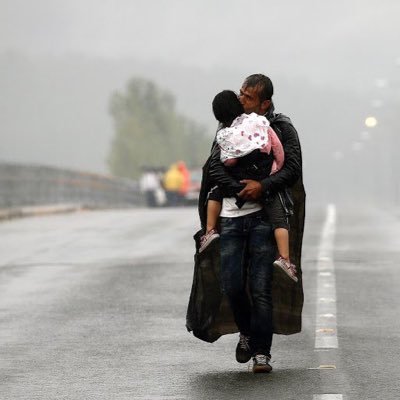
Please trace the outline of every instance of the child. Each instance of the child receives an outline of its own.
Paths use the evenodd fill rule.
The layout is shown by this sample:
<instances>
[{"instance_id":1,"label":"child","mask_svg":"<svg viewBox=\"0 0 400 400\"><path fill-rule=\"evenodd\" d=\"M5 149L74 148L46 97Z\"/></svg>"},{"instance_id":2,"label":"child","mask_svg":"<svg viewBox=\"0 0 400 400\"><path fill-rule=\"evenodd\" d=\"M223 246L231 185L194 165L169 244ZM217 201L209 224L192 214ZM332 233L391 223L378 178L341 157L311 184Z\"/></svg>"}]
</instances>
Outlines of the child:
<instances>
[{"instance_id":1,"label":"child","mask_svg":"<svg viewBox=\"0 0 400 400\"><path fill-rule=\"evenodd\" d=\"M224 127L217 132L216 140L221 150L221 160L227 168L237 168L238 158L247 157L251 163L255 161L253 154L258 153L272 153L274 157L271 174L277 172L282 166L284 162L284 154L282 145L266 118L255 113L245 114L242 106L236 94L232 91L225 90L215 96L212 104L215 117ZM266 208L271 222L273 226L279 254L279 258L274 262L274 266L285 272L293 281L297 282L295 266L290 263L289 250L289 236L287 218L279 195L275 195ZM209 197L207 205L207 221L206 232L200 239L199 253L203 251L211 242L219 236L216 227L222 204L222 196L216 187ZM247 176L247 179L260 179L267 176L265 169L260 176L260 170L257 176ZM244 203L243 199L237 198L236 204L240 209ZM252 169L245 168L247 173Z\"/></svg>"}]
</instances>

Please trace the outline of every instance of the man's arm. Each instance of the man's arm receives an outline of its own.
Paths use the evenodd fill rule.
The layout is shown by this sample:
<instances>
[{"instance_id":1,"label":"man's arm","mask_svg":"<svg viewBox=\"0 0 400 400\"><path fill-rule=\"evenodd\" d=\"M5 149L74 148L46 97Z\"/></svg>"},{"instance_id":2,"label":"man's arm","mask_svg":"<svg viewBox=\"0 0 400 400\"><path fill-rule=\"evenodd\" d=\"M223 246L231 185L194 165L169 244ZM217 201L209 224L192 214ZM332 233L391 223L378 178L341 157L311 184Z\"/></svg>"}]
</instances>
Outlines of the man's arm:
<instances>
[{"instance_id":1,"label":"man's arm","mask_svg":"<svg viewBox=\"0 0 400 400\"><path fill-rule=\"evenodd\" d=\"M289 187L295 184L302 174L302 156L300 143L297 132L293 125L288 123L280 123L279 126L281 134L281 141L284 149L285 159L282 169L261 181L262 190L264 194L274 193L278 192L286 187Z\"/></svg>"},{"instance_id":2,"label":"man's arm","mask_svg":"<svg viewBox=\"0 0 400 400\"><path fill-rule=\"evenodd\" d=\"M244 185L239 183L229 175L220 159L220 151L219 146L215 144L212 149L211 153L211 157L209 171L209 175L212 180L217 184L222 193L224 197L234 197L243 189Z\"/></svg>"}]
</instances>

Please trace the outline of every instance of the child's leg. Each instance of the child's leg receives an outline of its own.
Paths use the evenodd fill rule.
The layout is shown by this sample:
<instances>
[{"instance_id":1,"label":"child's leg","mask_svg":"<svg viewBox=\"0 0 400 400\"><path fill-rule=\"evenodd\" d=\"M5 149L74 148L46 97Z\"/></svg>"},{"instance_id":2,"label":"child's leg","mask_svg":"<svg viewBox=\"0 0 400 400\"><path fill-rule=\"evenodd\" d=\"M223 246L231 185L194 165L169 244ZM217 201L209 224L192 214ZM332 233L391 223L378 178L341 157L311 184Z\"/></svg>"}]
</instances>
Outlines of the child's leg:
<instances>
[{"instance_id":1,"label":"child's leg","mask_svg":"<svg viewBox=\"0 0 400 400\"><path fill-rule=\"evenodd\" d=\"M277 245L278 251L280 256L289 261L290 260L289 249L289 232L287 229L283 228L275 228L274 233Z\"/></svg>"},{"instance_id":2,"label":"child's leg","mask_svg":"<svg viewBox=\"0 0 400 400\"><path fill-rule=\"evenodd\" d=\"M289 250L289 226L287 218L282 204L279 196L275 195L273 199L266 205L267 209L267 213L269 217L271 223L274 229L274 235L276 240L279 256L289 261L290 257Z\"/></svg>"},{"instance_id":3,"label":"child's leg","mask_svg":"<svg viewBox=\"0 0 400 400\"><path fill-rule=\"evenodd\" d=\"M215 229L217 224L219 215L221 211L222 206L221 202L214 200L208 200L207 209L207 220L206 224L207 224L206 228L206 232L213 230L211 229Z\"/></svg>"},{"instance_id":4,"label":"child's leg","mask_svg":"<svg viewBox=\"0 0 400 400\"><path fill-rule=\"evenodd\" d=\"M201 236L200 240L199 253L203 252L213 241L219 237L219 235L216 230L217 223L222 206L222 201L217 200L215 197L211 198L209 197L207 204L207 211L206 232Z\"/></svg>"},{"instance_id":5,"label":"child's leg","mask_svg":"<svg viewBox=\"0 0 400 400\"><path fill-rule=\"evenodd\" d=\"M298 281L296 274L296 267L290 262L289 245L289 226L286 214L279 196L275 196L271 203L266 206L269 206L268 213L271 222L274 228L274 233L279 254L279 258L273 263L276 272L282 276L287 277L296 282Z\"/></svg>"},{"instance_id":6,"label":"child's leg","mask_svg":"<svg viewBox=\"0 0 400 400\"><path fill-rule=\"evenodd\" d=\"M298 279L296 275L296 269L295 265L290 262L289 253L289 230L285 228L279 227L274 230L274 233L280 257L273 263L275 269L273 270L285 278L290 278L293 282L298 282Z\"/></svg>"}]
</instances>

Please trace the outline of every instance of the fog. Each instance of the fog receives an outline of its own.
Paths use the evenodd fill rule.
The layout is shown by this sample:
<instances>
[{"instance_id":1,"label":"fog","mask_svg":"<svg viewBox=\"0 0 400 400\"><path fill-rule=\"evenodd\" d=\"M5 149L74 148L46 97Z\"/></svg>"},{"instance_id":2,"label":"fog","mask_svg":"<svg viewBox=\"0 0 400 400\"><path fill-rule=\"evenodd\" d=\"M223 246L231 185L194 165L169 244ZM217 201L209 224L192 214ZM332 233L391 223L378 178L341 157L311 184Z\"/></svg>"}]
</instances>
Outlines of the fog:
<instances>
[{"instance_id":1,"label":"fog","mask_svg":"<svg viewBox=\"0 0 400 400\"><path fill-rule=\"evenodd\" d=\"M152 2L133 0L104 1L86 0L0 0L0 161L43 164L108 174L107 159L113 134L113 123L108 111L110 98L113 92L123 89L127 81L134 76L148 78L175 94L179 111L208 127L211 142L215 124L210 107L213 96L221 89L238 89L246 76L259 71L271 77L275 86L275 102L277 110L290 116L299 132L303 149L305 182L310 193L323 200L351 193L357 194L357 201L377 200L384 193L388 201L395 204L399 201L399 164L396 151L400 143L397 137L400 81L399 25L400 3L396 0L341 0L334 2L321 1L217 0L169 0ZM366 127L364 120L373 115L378 121L377 127Z\"/></svg>"}]
</instances>

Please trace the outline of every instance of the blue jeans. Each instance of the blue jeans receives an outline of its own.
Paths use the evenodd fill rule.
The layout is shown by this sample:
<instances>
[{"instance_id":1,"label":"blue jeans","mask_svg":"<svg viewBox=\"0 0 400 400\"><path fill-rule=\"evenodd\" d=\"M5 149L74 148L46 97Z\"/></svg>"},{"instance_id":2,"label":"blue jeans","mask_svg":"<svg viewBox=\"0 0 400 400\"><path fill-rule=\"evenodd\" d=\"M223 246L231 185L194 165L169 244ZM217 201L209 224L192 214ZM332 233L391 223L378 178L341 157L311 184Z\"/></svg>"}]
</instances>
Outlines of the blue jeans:
<instances>
[{"instance_id":1,"label":"blue jeans","mask_svg":"<svg viewBox=\"0 0 400 400\"><path fill-rule=\"evenodd\" d=\"M221 233L220 237L221 251L221 282L222 290L228 297L236 323L241 333L250 337L250 345L253 353L257 353L269 355L271 346L273 329L272 324L272 296L271 292L272 266L276 253L275 242L273 238L273 230L271 224L264 221L259 212L239 217L231 218L221 217Z\"/></svg>"}]
</instances>

